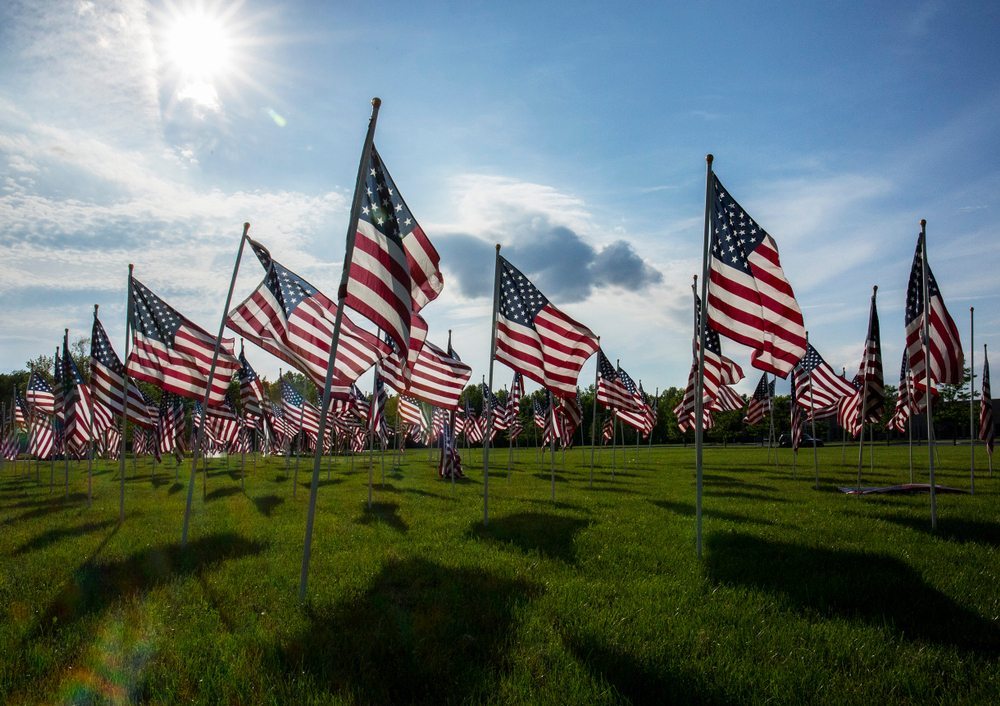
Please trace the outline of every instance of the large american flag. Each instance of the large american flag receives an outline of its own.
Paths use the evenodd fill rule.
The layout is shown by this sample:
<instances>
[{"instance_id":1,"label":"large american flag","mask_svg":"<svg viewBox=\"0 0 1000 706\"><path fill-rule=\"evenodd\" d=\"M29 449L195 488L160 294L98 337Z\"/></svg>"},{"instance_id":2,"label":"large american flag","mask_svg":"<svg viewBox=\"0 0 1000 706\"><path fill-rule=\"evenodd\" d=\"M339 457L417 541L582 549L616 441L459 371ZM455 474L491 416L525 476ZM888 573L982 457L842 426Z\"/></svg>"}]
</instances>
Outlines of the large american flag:
<instances>
[{"instance_id":1,"label":"large american flag","mask_svg":"<svg viewBox=\"0 0 1000 706\"><path fill-rule=\"evenodd\" d=\"M265 396L262 382L246 358L242 348L239 355L240 368L238 372L240 387L240 396L242 408L244 415L251 415L258 418L263 416L263 403Z\"/></svg>"},{"instance_id":2,"label":"large american flag","mask_svg":"<svg viewBox=\"0 0 1000 706\"><path fill-rule=\"evenodd\" d=\"M80 455L88 450L92 434L93 416L90 391L65 343L63 347L64 403L65 416L64 443L70 452Z\"/></svg>"},{"instance_id":3,"label":"large american flag","mask_svg":"<svg viewBox=\"0 0 1000 706\"><path fill-rule=\"evenodd\" d=\"M95 401L101 404L113 414L121 416L123 408L123 385L125 368L114 350L103 326L95 314L92 331L90 366L90 385ZM145 428L152 428L155 423L156 412L135 383L130 380L128 386L128 417L130 421ZM107 428L103 423L100 428Z\"/></svg>"},{"instance_id":4,"label":"large american flag","mask_svg":"<svg viewBox=\"0 0 1000 706\"><path fill-rule=\"evenodd\" d=\"M464 476L461 463L461 459L455 444L454 434L452 432L451 426L446 420L441 435L443 447L439 465L439 476L443 478L463 478Z\"/></svg>"},{"instance_id":5,"label":"large american flag","mask_svg":"<svg viewBox=\"0 0 1000 706\"><path fill-rule=\"evenodd\" d=\"M500 277L499 309L497 313L496 344L496 359L541 384L558 396L571 397L575 395L579 372L585 362L599 347L596 335L591 330L567 316L553 305L525 276L502 257L498 257Z\"/></svg>"},{"instance_id":6,"label":"large american flag","mask_svg":"<svg viewBox=\"0 0 1000 706\"><path fill-rule=\"evenodd\" d=\"M769 382L767 373L763 373L753 395L748 404L744 422L749 425L753 425L762 422L771 409L772 400L774 393L774 380Z\"/></svg>"},{"instance_id":7,"label":"large american flag","mask_svg":"<svg viewBox=\"0 0 1000 706\"><path fill-rule=\"evenodd\" d=\"M168 392L195 399L204 399L208 385L208 378L217 339L182 316L134 277L130 279L132 309L133 347L127 363L127 372L129 376L151 383ZM223 339L208 399L209 406L222 405L230 380L239 368L239 360L234 356L233 339Z\"/></svg>"},{"instance_id":8,"label":"large american flag","mask_svg":"<svg viewBox=\"0 0 1000 706\"><path fill-rule=\"evenodd\" d=\"M336 304L311 284L273 259L266 247L253 240L248 240L266 272L263 280L254 292L231 312L227 319L226 326L306 375L317 387L324 387L337 309ZM357 326L345 313L342 320L331 392L333 399L347 399L350 394L350 386L381 357L389 354L391 349L374 335Z\"/></svg>"},{"instance_id":9,"label":"large american flag","mask_svg":"<svg viewBox=\"0 0 1000 706\"><path fill-rule=\"evenodd\" d=\"M988 453L991 454L994 446L995 433L990 384L990 376L988 360L984 349L983 377L981 397L979 438L985 443Z\"/></svg>"},{"instance_id":10,"label":"large american flag","mask_svg":"<svg viewBox=\"0 0 1000 706\"><path fill-rule=\"evenodd\" d=\"M707 409L714 412L716 411L721 412L743 410L746 404L743 398L729 385L720 385L718 393Z\"/></svg>"},{"instance_id":11,"label":"large american flag","mask_svg":"<svg viewBox=\"0 0 1000 706\"><path fill-rule=\"evenodd\" d=\"M751 218L723 187L713 173L710 217L711 247L707 310L711 329L753 349L751 362L754 367L785 378L806 352L806 334L801 311L780 264L777 245L771 236Z\"/></svg>"},{"instance_id":12,"label":"large american flag","mask_svg":"<svg viewBox=\"0 0 1000 706\"><path fill-rule=\"evenodd\" d=\"M602 425L602 440L605 445L612 440L615 430L614 431L615 419L613 415L609 414L605 419Z\"/></svg>"},{"instance_id":13,"label":"large american flag","mask_svg":"<svg viewBox=\"0 0 1000 706\"><path fill-rule=\"evenodd\" d=\"M856 388L842 376L836 373L812 345L808 344L806 353L794 372L799 396L799 404L811 411L811 418L818 419L835 415L841 399L854 394Z\"/></svg>"},{"instance_id":14,"label":"large american flag","mask_svg":"<svg viewBox=\"0 0 1000 706\"><path fill-rule=\"evenodd\" d=\"M924 245L924 233L919 236L908 284L905 317L906 348L915 388L919 392L926 391L928 371L922 345L922 328L925 315L929 309L929 337L928 346L930 361L929 373L931 393L936 393L936 384L960 384L963 374L964 357L958 329L947 311L938 285L928 264L926 273L928 290L929 306L925 306L922 283L924 262L922 256Z\"/></svg>"},{"instance_id":15,"label":"large american flag","mask_svg":"<svg viewBox=\"0 0 1000 706\"><path fill-rule=\"evenodd\" d=\"M371 402L371 410L369 418L369 427L376 436L384 443L388 437L388 427L385 416L385 407L388 397L384 382L380 376L376 374L374 384L374 389Z\"/></svg>"},{"instance_id":16,"label":"large american flag","mask_svg":"<svg viewBox=\"0 0 1000 706\"><path fill-rule=\"evenodd\" d=\"M55 411L55 397L52 388L46 380L38 372L32 372L30 376L26 391L26 400L33 412L52 415Z\"/></svg>"},{"instance_id":17,"label":"large american flag","mask_svg":"<svg viewBox=\"0 0 1000 706\"><path fill-rule=\"evenodd\" d=\"M425 431L427 427L427 423L424 417L419 401L410 396L401 395L398 399L397 411L402 420L407 423L419 427L421 431Z\"/></svg>"},{"instance_id":18,"label":"large american flag","mask_svg":"<svg viewBox=\"0 0 1000 706\"><path fill-rule=\"evenodd\" d=\"M345 305L355 310L388 334L401 352L407 350L411 324L411 314L417 313L440 293L443 286L438 254L406 205L373 145L362 191L354 196L361 201L352 256L346 284L343 291Z\"/></svg>"}]
</instances>

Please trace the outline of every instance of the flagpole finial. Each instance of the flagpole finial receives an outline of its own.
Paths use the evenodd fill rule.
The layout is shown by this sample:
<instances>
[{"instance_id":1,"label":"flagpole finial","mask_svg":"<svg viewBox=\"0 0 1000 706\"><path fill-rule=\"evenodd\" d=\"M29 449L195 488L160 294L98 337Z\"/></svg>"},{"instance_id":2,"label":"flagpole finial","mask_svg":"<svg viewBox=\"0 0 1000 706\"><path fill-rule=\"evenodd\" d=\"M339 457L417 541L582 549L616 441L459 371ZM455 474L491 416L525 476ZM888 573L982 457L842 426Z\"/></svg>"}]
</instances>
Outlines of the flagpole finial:
<instances>
[{"instance_id":1,"label":"flagpole finial","mask_svg":"<svg viewBox=\"0 0 1000 706\"><path fill-rule=\"evenodd\" d=\"M500 243L496 243L495 248L496 246L496 252L499 253L501 249L501 245Z\"/></svg>"},{"instance_id":2,"label":"flagpole finial","mask_svg":"<svg viewBox=\"0 0 1000 706\"><path fill-rule=\"evenodd\" d=\"M97 318L99 306L99 304L94 304L94 317Z\"/></svg>"},{"instance_id":3,"label":"flagpole finial","mask_svg":"<svg viewBox=\"0 0 1000 706\"><path fill-rule=\"evenodd\" d=\"M922 228L926 227L926 223L927 223L926 219L921 219L920 222L920 224Z\"/></svg>"},{"instance_id":4,"label":"flagpole finial","mask_svg":"<svg viewBox=\"0 0 1000 706\"><path fill-rule=\"evenodd\" d=\"M713 154L709 153L706 156L706 161L708 165L712 164L714 160L714 158Z\"/></svg>"},{"instance_id":5,"label":"flagpole finial","mask_svg":"<svg viewBox=\"0 0 1000 706\"><path fill-rule=\"evenodd\" d=\"M250 227L250 223L248 222L244 222L243 227L243 235L246 236L248 232Z\"/></svg>"},{"instance_id":6,"label":"flagpole finial","mask_svg":"<svg viewBox=\"0 0 1000 706\"><path fill-rule=\"evenodd\" d=\"M380 98L376 96L372 98L371 103L374 108L379 108L382 102Z\"/></svg>"},{"instance_id":7,"label":"flagpole finial","mask_svg":"<svg viewBox=\"0 0 1000 706\"><path fill-rule=\"evenodd\" d=\"M873 285L873 297L877 294L878 286L879 285Z\"/></svg>"}]
</instances>

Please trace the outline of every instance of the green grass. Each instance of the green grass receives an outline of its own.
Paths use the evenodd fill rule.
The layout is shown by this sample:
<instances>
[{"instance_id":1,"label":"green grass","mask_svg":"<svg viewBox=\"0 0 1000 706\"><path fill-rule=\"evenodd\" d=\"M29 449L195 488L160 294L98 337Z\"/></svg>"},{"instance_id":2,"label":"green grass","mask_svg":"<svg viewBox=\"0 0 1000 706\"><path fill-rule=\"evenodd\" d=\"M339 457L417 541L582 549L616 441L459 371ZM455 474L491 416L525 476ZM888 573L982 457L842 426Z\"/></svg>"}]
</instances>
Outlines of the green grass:
<instances>
[{"instance_id":1,"label":"green grass","mask_svg":"<svg viewBox=\"0 0 1000 706\"><path fill-rule=\"evenodd\" d=\"M189 546L179 546L189 465L175 483L173 461L153 471L149 459L127 464L126 521L119 527L117 464L97 463L92 504L88 505L85 465L70 464L70 499L65 499L61 461L50 490L50 466L2 470L0 490L0 703L503 703L987 703L1000 703L1000 474L990 480L981 467L974 495L939 495L939 530L930 530L928 496L849 497L835 489L855 482L857 447L820 449L820 489L813 489L812 451L802 452L795 476L785 449L777 467L761 447L705 450L704 557L695 556L693 448L640 448L619 456L613 479L606 449L590 488L589 449L556 457L556 503L550 501L549 460L522 448L507 476L507 450L496 450L490 481L490 524L484 527L480 451L462 453L470 479L455 485L440 481L426 451L413 451L381 482L376 461L373 508L367 509L367 461L335 459L330 480L322 471L307 605L296 601L311 463L303 459L296 496L283 460L258 461L241 488L237 461L212 460L205 495L197 482ZM877 446L873 473L866 454L863 483L877 486L908 481L906 448ZM941 446L937 482L967 488L969 448ZM926 467L926 450L915 453L919 482Z\"/></svg>"}]
</instances>

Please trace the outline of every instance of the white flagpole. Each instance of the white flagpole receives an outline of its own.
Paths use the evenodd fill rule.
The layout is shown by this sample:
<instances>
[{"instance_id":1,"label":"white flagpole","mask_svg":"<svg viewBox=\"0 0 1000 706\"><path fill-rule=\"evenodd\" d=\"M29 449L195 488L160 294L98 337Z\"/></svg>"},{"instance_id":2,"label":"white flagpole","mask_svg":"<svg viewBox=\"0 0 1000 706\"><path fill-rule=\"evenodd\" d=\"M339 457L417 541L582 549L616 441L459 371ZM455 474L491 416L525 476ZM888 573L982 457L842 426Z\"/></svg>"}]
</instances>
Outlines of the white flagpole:
<instances>
[{"instance_id":1,"label":"white flagpole","mask_svg":"<svg viewBox=\"0 0 1000 706\"><path fill-rule=\"evenodd\" d=\"M202 404L202 419L192 452L192 466L188 486L182 535L182 547L186 546L188 534L191 508L196 474L198 457L204 438L205 427L207 423L207 410L214 376L221 347L222 339L243 251L245 245L250 224L245 221L239 244L238 250L215 345ZM207 479L207 466L204 472Z\"/></svg>"},{"instance_id":2,"label":"white flagpole","mask_svg":"<svg viewBox=\"0 0 1000 706\"><path fill-rule=\"evenodd\" d=\"M712 190L712 173L713 154L706 155L707 171L704 231L701 306L698 326L696 335L699 342L698 353L698 364L695 388L696 506L696 548L698 558L702 557L702 505L703 483L703 436L704 432L703 413L703 398L705 350L703 335L707 318L707 301L710 236L710 214Z\"/></svg>"},{"instance_id":3,"label":"white flagpole","mask_svg":"<svg viewBox=\"0 0 1000 706\"><path fill-rule=\"evenodd\" d=\"M926 230L926 220L922 218L920 222L921 230L922 298L923 311L922 316L922 342L925 370L925 389L927 432L928 439L931 518L931 529L936 531L937 523L937 515L934 459L932 403L931 386L932 388L931 371L929 329L930 306L928 300L928 288Z\"/></svg>"},{"instance_id":4,"label":"white flagpole","mask_svg":"<svg viewBox=\"0 0 1000 706\"><path fill-rule=\"evenodd\" d=\"M974 307L970 307L970 379L969 383L970 395L969 420L970 418L970 493L974 494L975 490L975 457L976 429L974 407L975 398L974 383L975 378L974 355Z\"/></svg>"},{"instance_id":5,"label":"white flagpole","mask_svg":"<svg viewBox=\"0 0 1000 706\"><path fill-rule=\"evenodd\" d=\"M986 448L987 454L989 475L992 479L992 453L988 445ZM984 367L987 360L987 346L984 342ZM36 467L37 470L37 464Z\"/></svg>"},{"instance_id":6,"label":"white flagpole","mask_svg":"<svg viewBox=\"0 0 1000 706\"><path fill-rule=\"evenodd\" d=\"M769 409L769 454L772 443L774 447L774 459L776 472L778 468L778 449L775 436L774 415L774 400L772 394L772 389L771 384L767 384L767 390ZM778 378L775 376L774 381ZM765 377L766 380L766 372Z\"/></svg>"},{"instance_id":7,"label":"white flagpole","mask_svg":"<svg viewBox=\"0 0 1000 706\"><path fill-rule=\"evenodd\" d=\"M349 219L346 240L346 250L342 273L341 285L338 289L338 305L334 326L321 404L318 439L314 459L300 579L299 600L304 601L306 596L312 536L319 479L334 369L344 311L344 302L349 273L354 251L355 237L360 209L360 201L359 196L364 179L372 148L376 124L381 101L377 96L372 99L372 112L359 164L352 206Z\"/></svg>"},{"instance_id":8,"label":"white flagpole","mask_svg":"<svg viewBox=\"0 0 1000 706\"><path fill-rule=\"evenodd\" d=\"M499 295L499 261L501 245L497 242L496 247L495 274L494 283L489 368L489 377L488 388L492 391L496 341ZM489 433L492 428L492 412L487 399L484 404L486 414L486 427L484 431L483 459L484 475L484 525L488 525L489 455L490 446Z\"/></svg>"}]
</instances>

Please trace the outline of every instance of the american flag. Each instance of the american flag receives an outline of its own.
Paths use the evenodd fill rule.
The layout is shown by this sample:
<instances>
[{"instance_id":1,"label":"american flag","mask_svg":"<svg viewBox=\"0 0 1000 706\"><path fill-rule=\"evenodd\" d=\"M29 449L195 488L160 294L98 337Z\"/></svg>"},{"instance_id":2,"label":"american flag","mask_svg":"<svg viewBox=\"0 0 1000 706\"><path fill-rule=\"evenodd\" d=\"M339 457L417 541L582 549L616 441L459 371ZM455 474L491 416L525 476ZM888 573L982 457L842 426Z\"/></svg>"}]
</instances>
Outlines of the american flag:
<instances>
[{"instance_id":1,"label":"american flag","mask_svg":"<svg viewBox=\"0 0 1000 706\"><path fill-rule=\"evenodd\" d=\"M597 353L598 368L597 395L597 401L610 409L631 407L632 401L631 395L619 377L615 368L600 348Z\"/></svg>"},{"instance_id":2,"label":"american flag","mask_svg":"<svg viewBox=\"0 0 1000 706\"><path fill-rule=\"evenodd\" d=\"M551 442L558 441L563 437L561 433L562 429L558 421L557 412L557 406L554 402L552 392L547 390L547 405L544 422L542 440L543 446Z\"/></svg>"},{"instance_id":3,"label":"american flag","mask_svg":"<svg viewBox=\"0 0 1000 706\"><path fill-rule=\"evenodd\" d=\"M903 351L899 386L893 415L886 426L903 433L906 429L906 423L915 411L914 394L912 376L909 370L906 351Z\"/></svg>"},{"instance_id":4,"label":"american flag","mask_svg":"<svg viewBox=\"0 0 1000 706\"><path fill-rule=\"evenodd\" d=\"M405 392L410 382L411 373L417 362L420 352L424 345L428 332L428 326L423 317L414 313L411 317L411 323L409 343L405 353L395 345L391 337L387 334L383 334L385 338L385 345L391 352L380 361L379 367L389 386L398 392Z\"/></svg>"},{"instance_id":5,"label":"american flag","mask_svg":"<svg viewBox=\"0 0 1000 706\"><path fill-rule=\"evenodd\" d=\"M390 336L400 351L408 350L412 313L417 313L440 293L443 286L438 254L406 205L373 145L362 191L354 196L360 203L353 253L346 283L343 289L344 303L371 321Z\"/></svg>"},{"instance_id":6,"label":"american flag","mask_svg":"<svg viewBox=\"0 0 1000 706\"><path fill-rule=\"evenodd\" d=\"M6 460L11 461L15 461L19 453L19 434L14 424L8 424L5 436L0 442L0 456Z\"/></svg>"},{"instance_id":7,"label":"american flag","mask_svg":"<svg viewBox=\"0 0 1000 706\"><path fill-rule=\"evenodd\" d=\"M884 380L881 355L879 323L875 299L873 295L871 306L869 327L865 345L865 349L856 379L859 386L858 395L864 402L864 410L859 409L859 418L858 425L863 420L868 423L879 422L885 407Z\"/></svg>"},{"instance_id":8,"label":"american flag","mask_svg":"<svg viewBox=\"0 0 1000 706\"><path fill-rule=\"evenodd\" d=\"M544 429L546 425L546 421L548 414L547 407L543 408L538 399L532 401L533 415L533 421L536 426L541 429Z\"/></svg>"},{"instance_id":9,"label":"american flag","mask_svg":"<svg viewBox=\"0 0 1000 706\"><path fill-rule=\"evenodd\" d=\"M629 425L646 435L650 432L648 409L646 403L633 380L620 366L617 371L618 377L629 396L630 402L628 406L615 409L616 416Z\"/></svg>"},{"instance_id":10,"label":"american flag","mask_svg":"<svg viewBox=\"0 0 1000 706\"><path fill-rule=\"evenodd\" d=\"M614 435L614 429L615 419L613 415L609 414L606 418L602 426L602 440L604 444L606 444L611 441Z\"/></svg>"},{"instance_id":11,"label":"american flag","mask_svg":"<svg viewBox=\"0 0 1000 706\"><path fill-rule=\"evenodd\" d=\"M988 452L991 456L994 444L995 434L990 384L990 376L988 360L984 349L983 377L981 397L979 438L985 443Z\"/></svg>"},{"instance_id":12,"label":"american flag","mask_svg":"<svg viewBox=\"0 0 1000 706\"><path fill-rule=\"evenodd\" d=\"M314 445L319 435L319 410L312 404L305 400L301 394L290 384L286 380L282 380L281 388L282 392L282 401L284 408L284 418L286 425L291 425L294 434L301 430Z\"/></svg>"},{"instance_id":13,"label":"american flag","mask_svg":"<svg viewBox=\"0 0 1000 706\"><path fill-rule=\"evenodd\" d=\"M575 432L582 422L583 415L578 396L571 398L559 398L555 409L559 419L561 436L565 444L571 442Z\"/></svg>"},{"instance_id":14,"label":"american flag","mask_svg":"<svg viewBox=\"0 0 1000 706\"><path fill-rule=\"evenodd\" d=\"M749 402L744 420L745 424L752 425L760 423L771 410L772 398L774 394L774 381L768 381L768 373L763 373L754 393Z\"/></svg>"},{"instance_id":15,"label":"american flag","mask_svg":"<svg viewBox=\"0 0 1000 706\"><path fill-rule=\"evenodd\" d=\"M65 343L63 349L64 401L65 419L64 438L67 449L74 454L80 455L88 450L92 435L93 415L90 390L80 373Z\"/></svg>"},{"instance_id":16,"label":"american flag","mask_svg":"<svg viewBox=\"0 0 1000 706\"><path fill-rule=\"evenodd\" d=\"M52 388L44 378L38 372L32 372L26 390L26 399L33 412L52 415L55 411L55 397Z\"/></svg>"},{"instance_id":17,"label":"american flag","mask_svg":"<svg viewBox=\"0 0 1000 706\"><path fill-rule=\"evenodd\" d=\"M432 441L441 438L441 436L447 423L447 413L444 409L435 408L432 415L431 426L431 433L428 440Z\"/></svg>"},{"instance_id":18,"label":"american flag","mask_svg":"<svg viewBox=\"0 0 1000 706\"><path fill-rule=\"evenodd\" d=\"M710 277L708 287L708 319L712 329L753 349L751 365L784 378L806 353L806 333L800 308L780 265L777 245L771 236L753 220L722 186L717 177L712 174L712 185Z\"/></svg>"},{"instance_id":19,"label":"american flag","mask_svg":"<svg viewBox=\"0 0 1000 706\"><path fill-rule=\"evenodd\" d=\"M801 411L801 407L797 401L797 393L794 375L791 382L791 389L790 400L791 398L790 411L791 447L795 452L800 448L803 434L803 421Z\"/></svg>"},{"instance_id":20,"label":"american flag","mask_svg":"<svg viewBox=\"0 0 1000 706\"><path fill-rule=\"evenodd\" d=\"M39 459L48 459L55 451L55 435L52 417L41 415L33 415L30 423L28 453Z\"/></svg>"},{"instance_id":21,"label":"american flag","mask_svg":"<svg viewBox=\"0 0 1000 706\"><path fill-rule=\"evenodd\" d=\"M558 396L570 397L576 394L577 379L584 363L599 347L596 336L591 330L567 316L553 305L525 276L502 257L498 257L500 277L499 309L497 313L496 342L496 359L541 384Z\"/></svg>"},{"instance_id":22,"label":"american flag","mask_svg":"<svg viewBox=\"0 0 1000 706\"><path fill-rule=\"evenodd\" d=\"M286 441L290 440L296 432L285 420L284 411L282 407L274 404L269 400L265 400L264 411L265 419L270 428L272 441L273 445L279 449L283 447Z\"/></svg>"},{"instance_id":23,"label":"american flag","mask_svg":"<svg viewBox=\"0 0 1000 706\"><path fill-rule=\"evenodd\" d=\"M384 382L380 376L376 374L374 384L374 389L371 402L371 410L369 418L369 427L376 436L384 442L387 438L387 434L388 430L385 415L385 407L388 397Z\"/></svg>"},{"instance_id":24,"label":"american flag","mask_svg":"<svg viewBox=\"0 0 1000 706\"><path fill-rule=\"evenodd\" d=\"M116 460L120 457L121 441L121 435L119 431L113 427L105 430L97 441L97 452L103 457L110 460Z\"/></svg>"},{"instance_id":25,"label":"american flag","mask_svg":"<svg viewBox=\"0 0 1000 706\"><path fill-rule=\"evenodd\" d=\"M253 240L248 241L266 271L263 281L252 294L231 312L227 319L227 327L304 373L317 387L324 387L337 309L336 304L311 284L273 259L265 246ZM391 349L373 334L360 328L345 313L342 320L331 391L333 399L348 399L350 384L354 382L381 357L389 354Z\"/></svg>"},{"instance_id":26,"label":"american flag","mask_svg":"<svg viewBox=\"0 0 1000 706\"><path fill-rule=\"evenodd\" d=\"M238 372L240 387L240 396L242 408L245 415L252 415L256 417L263 417L262 407L265 396L262 382L246 358L242 348L239 355L240 368Z\"/></svg>"},{"instance_id":27,"label":"american flag","mask_svg":"<svg viewBox=\"0 0 1000 706\"><path fill-rule=\"evenodd\" d=\"M958 330L947 310L935 278L928 264L926 269L929 307L925 307L923 292L923 268L925 264L921 254L925 248L923 232L919 237L908 284L905 317L906 350L916 392L920 393L926 390L928 373L922 343L922 329L926 311L930 311L928 348L930 360L929 375L932 394L936 393L935 385L940 383L949 384L960 384L963 374L964 357Z\"/></svg>"},{"instance_id":28,"label":"american flag","mask_svg":"<svg viewBox=\"0 0 1000 706\"><path fill-rule=\"evenodd\" d=\"M124 378L125 368L115 352L103 326L95 314L92 331L90 366L90 385L94 400L99 403L112 414L121 416L123 407L122 401L123 395L122 389ZM145 428L152 428L155 423L155 410L134 382L130 380L128 387L128 417L130 421ZM112 426L103 419L98 427L103 429ZM105 415L98 413L94 417Z\"/></svg>"},{"instance_id":29,"label":"american flag","mask_svg":"<svg viewBox=\"0 0 1000 706\"><path fill-rule=\"evenodd\" d=\"M484 440L485 434L485 425L486 423L485 416L479 417L472 413L466 420L465 432L468 443L478 443Z\"/></svg>"},{"instance_id":30,"label":"american flag","mask_svg":"<svg viewBox=\"0 0 1000 706\"><path fill-rule=\"evenodd\" d=\"M719 392L721 386L735 384L743 379L744 375L741 367L721 353L721 344L719 335L706 321L702 337L695 337L694 358L685 391L681 401L674 410L680 432L695 428L696 387L698 368L698 346L703 340L705 348L703 388L703 424L709 424L711 417L709 410ZM695 296L695 321L699 319L700 301Z\"/></svg>"},{"instance_id":31,"label":"american flag","mask_svg":"<svg viewBox=\"0 0 1000 706\"><path fill-rule=\"evenodd\" d=\"M471 377L472 371L471 367L462 361L454 352L450 355L429 341L424 341L418 353L408 376L404 376L398 355L390 356L380 368L380 375L385 378L386 383L398 392L403 393L437 407L451 410L458 409L460 396Z\"/></svg>"},{"instance_id":32,"label":"american flag","mask_svg":"<svg viewBox=\"0 0 1000 706\"><path fill-rule=\"evenodd\" d=\"M509 424L506 405L501 403L494 393L490 390L484 381L481 385L481 390L484 404L482 418L486 420L487 410L488 406L493 432L506 430Z\"/></svg>"},{"instance_id":33,"label":"american flag","mask_svg":"<svg viewBox=\"0 0 1000 706\"><path fill-rule=\"evenodd\" d=\"M426 428L426 422L418 400L409 396L401 395L398 400L397 410L399 415L404 422L417 426L423 432Z\"/></svg>"},{"instance_id":34,"label":"american flag","mask_svg":"<svg viewBox=\"0 0 1000 706\"><path fill-rule=\"evenodd\" d=\"M650 434L654 428L655 430L658 414L659 394L658 392L651 397L646 394L643 389L641 379L639 385L639 393L644 405L646 414L646 435Z\"/></svg>"},{"instance_id":35,"label":"american flag","mask_svg":"<svg viewBox=\"0 0 1000 706\"><path fill-rule=\"evenodd\" d=\"M521 373L515 371L512 381L511 387L506 402L508 418L513 422L519 422L520 408L520 401L524 394L524 382Z\"/></svg>"},{"instance_id":36,"label":"american flag","mask_svg":"<svg viewBox=\"0 0 1000 706\"><path fill-rule=\"evenodd\" d=\"M799 404L806 408L817 419L836 415L840 399L854 394L856 388L842 376L837 374L812 345L808 344L806 354L795 371L796 383L799 394Z\"/></svg>"},{"instance_id":37,"label":"american flag","mask_svg":"<svg viewBox=\"0 0 1000 706\"><path fill-rule=\"evenodd\" d=\"M211 435L227 448L231 448L237 440L241 424L230 399L226 397L222 406L209 408L207 418L208 428L211 432Z\"/></svg>"},{"instance_id":38,"label":"american flag","mask_svg":"<svg viewBox=\"0 0 1000 706\"><path fill-rule=\"evenodd\" d=\"M53 391L54 395L54 416L60 423L56 425L56 444L57 448L61 448L61 424L65 418L65 410L64 399L65 395L64 384L64 375L63 358L58 345L55 350L53 379L54 383Z\"/></svg>"},{"instance_id":39,"label":"american flag","mask_svg":"<svg viewBox=\"0 0 1000 706\"><path fill-rule=\"evenodd\" d=\"M443 446L441 457L439 464L439 476L443 478L463 478L464 476L461 463L461 459L455 444L454 434L452 432L450 424L445 422L441 435Z\"/></svg>"},{"instance_id":40,"label":"american flag","mask_svg":"<svg viewBox=\"0 0 1000 706\"><path fill-rule=\"evenodd\" d=\"M134 277L130 281L131 290L133 345L127 364L127 375L157 385L162 389L188 398L203 399L207 391L209 373L217 339L182 316ZM233 339L223 339L209 395L209 406L220 405L225 397L229 382L239 368L239 362L233 352Z\"/></svg>"},{"instance_id":41,"label":"american flag","mask_svg":"<svg viewBox=\"0 0 1000 706\"><path fill-rule=\"evenodd\" d=\"M15 398L13 406L14 418L16 427L23 430L27 429L28 424L28 420L33 414L28 410L24 400L22 399L19 391L15 388Z\"/></svg>"},{"instance_id":42,"label":"american flag","mask_svg":"<svg viewBox=\"0 0 1000 706\"><path fill-rule=\"evenodd\" d=\"M720 385L717 396L707 408L711 411L716 411L721 412L743 410L746 404L743 398L729 385Z\"/></svg>"},{"instance_id":43,"label":"american flag","mask_svg":"<svg viewBox=\"0 0 1000 706\"><path fill-rule=\"evenodd\" d=\"M157 444L161 454L173 452L179 445L179 441L184 435L184 407L182 398L176 394L164 392L161 396L156 431Z\"/></svg>"}]
</instances>

